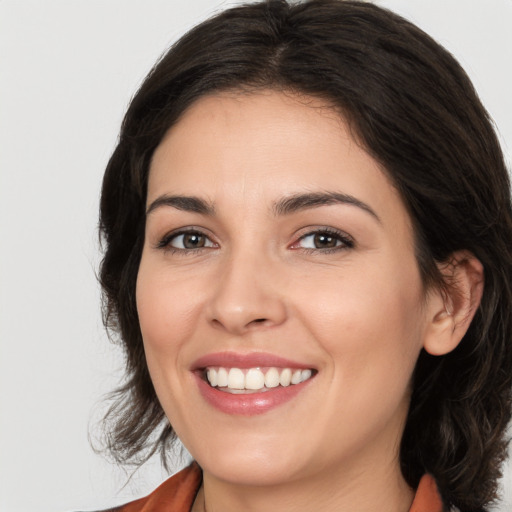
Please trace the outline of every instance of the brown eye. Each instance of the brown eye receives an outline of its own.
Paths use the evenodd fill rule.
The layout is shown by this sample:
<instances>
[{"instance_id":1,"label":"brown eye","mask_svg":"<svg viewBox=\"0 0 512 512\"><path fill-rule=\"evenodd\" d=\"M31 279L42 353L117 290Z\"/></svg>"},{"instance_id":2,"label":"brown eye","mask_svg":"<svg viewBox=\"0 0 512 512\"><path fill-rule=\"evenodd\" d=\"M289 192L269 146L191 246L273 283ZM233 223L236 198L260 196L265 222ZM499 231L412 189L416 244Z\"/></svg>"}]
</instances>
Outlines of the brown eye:
<instances>
[{"instance_id":1,"label":"brown eye","mask_svg":"<svg viewBox=\"0 0 512 512\"><path fill-rule=\"evenodd\" d=\"M354 247L354 242L351 237L341 232L329 230L319 230L307 234L301 237L299 241L292 247L305 249L309 251L315 250L328 252L331 251L346 249Z\"/></svg>"},{"instance_id":2,"label":"brown eye","mask_svg":"<svg viewBox=\"0 0 512 512\"><path fill-rule=\"evenodd\" d=\"M167 246L179 250L190 250L213 247L216 246L207 236L200 232L191 231L175 234L168 238L160 244L161 248Z\"/></svg>"},{"instance_id":3,"label":"brown eye","mask_svg":"<svg viewBox=\"0 0 512 512\"><path fill-rule=\"evenodd\" d=\"M319 249L326 248L333 248L337 246L339 242L339 239L329 234L323 233L318 233L314 235L313 240L314 247Z\"/></svg>"},{"instance_id":4,"label":"brown eye","mask_svg":"<svg viewBox=\"0 0 512 512\"><path fill-rule=\"evenodd\" d=\"M184 248L189 249L193 249L205 246L205 236L197 233L189 233L183 235L183 244Z\"/></svg>"}]
</instances>

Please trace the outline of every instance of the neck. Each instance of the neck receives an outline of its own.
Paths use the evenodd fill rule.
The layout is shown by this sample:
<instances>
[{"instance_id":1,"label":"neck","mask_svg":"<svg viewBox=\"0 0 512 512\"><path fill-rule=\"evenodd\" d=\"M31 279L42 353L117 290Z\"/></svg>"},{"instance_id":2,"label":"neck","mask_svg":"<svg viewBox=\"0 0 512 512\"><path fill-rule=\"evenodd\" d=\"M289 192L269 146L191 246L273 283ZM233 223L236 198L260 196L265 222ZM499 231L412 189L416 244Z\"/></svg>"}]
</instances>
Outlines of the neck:
<instances>
[{"instance_id":1,"label":"neck","mask_svg":"<svg viewBox=\"0 0 512 512\"><path fill-rule=\"evenodd\" d=\"M326 512L352 512L356 510L360 512L408 512L415 495L403 478L396 460L393 465L374 467L368 467L357 472L336 471L329 467L313 476L309 475L307 479L300 479L282 484L267 486L236 485L220 480L208 473L203 474L203 486L198 496L193 512L233 512L243 510L249 512L267 512L272 509L282 512L310 512L312 508Z\"/></svg>"}]
</instances>

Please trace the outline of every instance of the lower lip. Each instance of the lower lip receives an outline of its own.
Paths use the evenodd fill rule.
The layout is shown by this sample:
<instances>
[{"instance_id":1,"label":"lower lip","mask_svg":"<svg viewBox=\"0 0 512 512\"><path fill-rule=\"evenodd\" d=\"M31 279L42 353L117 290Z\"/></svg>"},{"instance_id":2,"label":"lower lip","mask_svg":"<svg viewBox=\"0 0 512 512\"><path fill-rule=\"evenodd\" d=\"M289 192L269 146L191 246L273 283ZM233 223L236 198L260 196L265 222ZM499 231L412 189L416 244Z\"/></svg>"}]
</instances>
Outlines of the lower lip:
<instances>
[{"instance_id":1,"label":"lower lip","mask_svg":"<svg viewBox=\"0 0 512 512\"><path fill-rule=\"evenodd\" d=\"M299 384L284 387L280 386L260 393L236 394L222 391L209 385L199 374L195 374L199 389L205 400L211 405L222 412L233 415L251 416L261 414L278 407L293 399L296 395L303 391L312 379L311 378Z\"/></svg>"}]
</instances>

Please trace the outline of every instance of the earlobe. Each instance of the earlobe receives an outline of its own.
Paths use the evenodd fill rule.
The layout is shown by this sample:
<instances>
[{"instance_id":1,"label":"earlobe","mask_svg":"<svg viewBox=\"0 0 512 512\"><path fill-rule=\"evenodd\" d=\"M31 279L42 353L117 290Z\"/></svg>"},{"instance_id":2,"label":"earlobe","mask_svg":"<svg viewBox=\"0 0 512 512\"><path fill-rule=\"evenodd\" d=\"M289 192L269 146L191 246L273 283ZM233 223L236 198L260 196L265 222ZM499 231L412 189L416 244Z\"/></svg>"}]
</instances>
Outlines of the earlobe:
<instances>
[{"instance_id":1,"label":"earlobe","mask_svg":"<svg viewBox=\"0 0 512 512\"><path fill-rule=\"evenodd\" d=\"M480 304L484 285L484 271L481 262L471 253L467 251L456 251L448 262L438 266L446 284L442 289L436 289L429 292L427 307L427 320L428 324L426 329L423 346L426 351L432 355L443 355L449 353L457 347L468 329Z\"/></svg>"}]
</instances>

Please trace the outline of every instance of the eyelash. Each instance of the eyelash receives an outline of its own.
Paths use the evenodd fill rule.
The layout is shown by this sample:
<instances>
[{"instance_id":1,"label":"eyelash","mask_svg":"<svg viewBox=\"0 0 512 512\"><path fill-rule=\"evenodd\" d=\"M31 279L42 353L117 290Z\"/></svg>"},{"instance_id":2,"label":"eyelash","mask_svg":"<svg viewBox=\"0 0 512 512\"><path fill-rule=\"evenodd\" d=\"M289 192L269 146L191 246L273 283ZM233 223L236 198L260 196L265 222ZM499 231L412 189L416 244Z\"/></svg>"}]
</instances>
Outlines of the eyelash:
<instances>
[{"instance_id":1,"label":"eyelash","mask_svg":"<svg viewBox=\"0 0 512 512\"><path fill-rule=\"evenodd\" d=\"M328 254L352 248L355 246L354 240L346 234L332 228L318 228L301 235L300 238L289 247L294 250L301 250L308 253L317 253ZM195 229L184 229L177 232L170 233L165 236L157 243L156 248L165 250L172 253L187 254L195 253L204 249L215 248L217 245L207 235L200 231ZM171 242L181 236L186 235L203 237L209 245L193 248L179 248L171 246ZM301 247L298 245L309 237L314 237L320 235L324 235L341 243L332 247L323 248Z\"/></svg>"},{"instance_id":2,"label":"eyelash","mask_svg":"<svg viewBox=\"0 0 512 512\"><path fill-rule=\"evenodd\" d=\"M173 232L166 235L160 240L156 246L157 249L162 249L168 251L172 253L187 254L195 253L203 249L207 249L217 246L207 235L200 231L196 229L184 229L177 232ZM180 248L171 246L172 241L176 239L181 236L186 236L184 235L189 235L193 236L204 237L205 240L210 242L211 245L194 248Z\"/></svg>"},{"instance_id":3,"label":"eyelash","mask_svg":"<svg viewBox=\"0 0 512 512\"><path fill-rule=\"evenodd\" d=\"M347 234L332 228L319 228L308 232L301 236L297 241L292 244L291 249L300 250L310 253L316 253L320 252L323 254L328 254L353 248L355 245L354 240ZM306 248L298 246L299 243L309 237L313 237L323 235L336 240L336 241L341 243L335 247L319 248Z\"/></svg>"}]
</instances>

